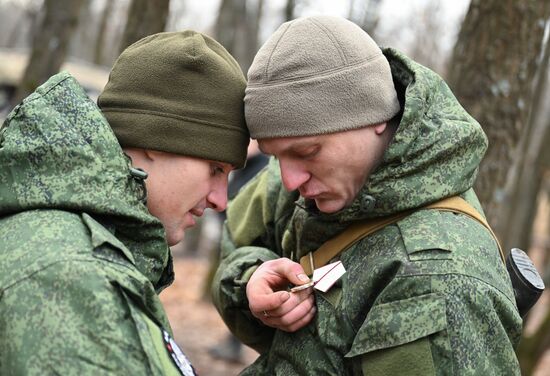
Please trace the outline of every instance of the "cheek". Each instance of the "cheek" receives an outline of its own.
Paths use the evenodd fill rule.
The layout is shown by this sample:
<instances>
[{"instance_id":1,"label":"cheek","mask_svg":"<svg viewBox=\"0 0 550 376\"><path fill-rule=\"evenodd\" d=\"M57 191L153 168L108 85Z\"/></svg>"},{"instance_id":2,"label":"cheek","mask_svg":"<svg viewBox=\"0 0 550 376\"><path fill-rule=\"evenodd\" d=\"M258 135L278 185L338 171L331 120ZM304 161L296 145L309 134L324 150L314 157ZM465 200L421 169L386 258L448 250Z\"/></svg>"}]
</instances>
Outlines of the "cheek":
<instances>
[{"instance_id":1,"label":"cheek","mask_svg":"<svg viewBox=\"0 0 550 376\"><path fill-rule=\"evenodd\" d=\"M177 179L173 179L151 191L148 195L148 199L147 206L152 214L159 218L163 218L181 214L183 208L185 212L192 207L194 199L194 192L196 192L196 187L188 181L181 181Z\"/></svg>"},{"instance_id":2,"label":"cheek","mask_svg":"<svg viewBox=\"0 0 550 376\"><path fill-rule=\"evenodd\" d=\"M147 203L147 207L149 211L152 215L160 220L164 224L166 218L169 214L170 205L166 205L166 202L161 198L164 196L160 196L153 194L148 195Z\"/></svg>"},{"instance_id":3,"label":"cheek","mask_svg":"<svg viewBox=\"0 0 550 376\"><path fill-rule=\"evenodd\" d=\"M208 176L204 178L195 180L192 184L188 184L184 192L181 193L185 195L185 200L188 201L191 206L195 205L199 202L205 199L209 193L212 189L212 185Z\"/></svg>"},{"instance_id":4,"label":"cheek","mask_svg":"<svg viewBox=\"0 0 550 376\"><path fill-rule=\"evenodd\" d=\"M346 199L356 195L363 185L365 180L365 167L363 166L359 167L355 165L351 165L345 161L341 161L341 163L328 166L321 170L320 174L322 174L321 181L326 185L333 190L335 194L346 197Z\"/></svg>"},{"instance_id":5,"label":"cheek","mask_svg":"<svg viewBox=\"0 0 550 376\"><path fill-rule=\"evenodd\" d=\"M211 188L210 184L204 183L198 186L197 186L194 193L195 197L199 198L201 200L206 198L211 190Z\"/></svg>"},{"instance_id":6,"label":"cheek","mask_svg":"<svg viewBox=\"0 0 550 376\"><path fill-rule=\"evenodd\" d=\"M342 177L342 168L335 164L329 163L319 163L318 165L314 166L311 170L313 178L317 180L326 185L332 186L343 182Z\"/></svg>"}]
</instances>

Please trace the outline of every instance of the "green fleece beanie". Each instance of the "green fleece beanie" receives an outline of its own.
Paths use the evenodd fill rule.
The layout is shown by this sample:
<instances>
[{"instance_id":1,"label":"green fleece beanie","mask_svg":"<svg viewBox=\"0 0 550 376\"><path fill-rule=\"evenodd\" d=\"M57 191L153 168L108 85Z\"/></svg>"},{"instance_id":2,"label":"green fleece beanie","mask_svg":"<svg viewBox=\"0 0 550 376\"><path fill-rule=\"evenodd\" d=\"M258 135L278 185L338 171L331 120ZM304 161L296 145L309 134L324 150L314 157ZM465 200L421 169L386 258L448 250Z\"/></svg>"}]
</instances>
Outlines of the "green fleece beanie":
<instances>
[{"instance_id":1,"label":"green fleece beanie","mask_svg":"<svg viewBox=\"0 0 550 376\"><path fill-rule=\"evenodd\" d=\"M98 104L110 124L122 147L133 147L167 152L229 163L239 168L244 165L249 136L244 119L243 100L246 81L238 64L220 44L209 37L200 33L188 30L181 32L167 32L149 36L131 45L120 55L111 72L108 83L98 99Z\"/></svg>"},{"instance_id":2,"label":"green fleece beanie","mask_svg":"<svg viewBox=\"0 0 550 376\"><path fill-rule=\"evenodd\" d=\"M359 128L388 121L399 112L399 104L388 61L368 34L355 24L343 18L326 16L316 16L293 20L282 25L259 50L248 72L248 84L244 101L247 125L253 138L265 138L320 135Z\"/></svg>"}]
</instances>

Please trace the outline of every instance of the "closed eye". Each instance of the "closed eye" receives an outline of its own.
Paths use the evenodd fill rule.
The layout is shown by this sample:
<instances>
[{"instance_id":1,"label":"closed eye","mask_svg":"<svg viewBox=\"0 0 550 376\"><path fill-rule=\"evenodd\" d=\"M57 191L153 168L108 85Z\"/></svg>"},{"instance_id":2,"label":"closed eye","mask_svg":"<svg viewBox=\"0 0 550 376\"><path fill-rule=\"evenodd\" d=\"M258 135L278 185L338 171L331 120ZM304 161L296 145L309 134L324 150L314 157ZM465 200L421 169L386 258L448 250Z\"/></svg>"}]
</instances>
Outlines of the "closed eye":
<instances>
[{"instance_id":1,"label":"closed eye","mask_svg":"<svg viewBox=\"0 0 550 376\"><path fill-rule=\"evenodd\" d=\"M295 155L300 158L305 159L309 159L313 158L318 154L321 149L320 145L313 145L311 146L303 149L299 149L295 151Z\"/></svg>"},{"instance_id":2,"label":"closed eye","mask_svg":"<svg viewBox=\"0 0 550 376\"><path fill-rule=\"evenodd\" d=\"M215 163L212 163L211 166L211 176L216 176L223 175L225 172L224 168L222 166Z\"/></svg>"}]
</instances>

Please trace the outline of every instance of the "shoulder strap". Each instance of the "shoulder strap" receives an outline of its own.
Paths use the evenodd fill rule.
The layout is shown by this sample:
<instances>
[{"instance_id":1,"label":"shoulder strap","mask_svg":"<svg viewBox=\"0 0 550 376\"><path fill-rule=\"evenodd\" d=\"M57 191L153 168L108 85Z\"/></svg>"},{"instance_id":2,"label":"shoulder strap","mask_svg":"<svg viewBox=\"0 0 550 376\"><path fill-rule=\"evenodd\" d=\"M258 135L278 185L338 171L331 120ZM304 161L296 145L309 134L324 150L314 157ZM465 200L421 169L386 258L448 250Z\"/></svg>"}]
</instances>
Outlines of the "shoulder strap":
<instances>
[{"instance_id":1,"label":"shoulder strap","mask_svg":"<svg viewBox=\"0 0 550 376\"><path fill-rule=\"evenodd\" d=\"M336 256L347 249L361 239L389 225L397 222L418 210L431 209L461 213L466 215L477 221L487 228L495 240L499 249L503 262L505 259L504 254L496 236L486 220L479 212L466 201L457 195L431 204L419 209L407 211L393 215L376 219L354 223L341 233L330 239L321 245L316 251L308 253L300 259L300 263L307 275L311 275L313 270L325 265Z\"/></svg>"}]
</instances>

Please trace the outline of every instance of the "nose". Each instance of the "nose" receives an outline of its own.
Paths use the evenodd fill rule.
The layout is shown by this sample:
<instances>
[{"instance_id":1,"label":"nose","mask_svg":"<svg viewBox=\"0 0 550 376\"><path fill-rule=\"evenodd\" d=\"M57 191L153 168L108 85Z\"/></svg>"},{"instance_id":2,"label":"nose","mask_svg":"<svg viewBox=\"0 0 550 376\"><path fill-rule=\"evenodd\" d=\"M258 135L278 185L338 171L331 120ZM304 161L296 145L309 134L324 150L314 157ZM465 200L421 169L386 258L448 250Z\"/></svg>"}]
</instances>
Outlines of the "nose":
<instances>
[{"instance_id":1,"label":"nose","mask_svg":"<svg viewBox=\"0 0 550 376\"><path fill-rule=\"evenodd\" d=\"M221 182L214 184L211 190L206 198L208 207L220 212L224 211L226 209L228 200L227 195L227 179L223 179Z\"/></svg>"},{"instance_id":2,"label":"nose","mask_svg":"<svg viewBox=\"0 0 550 376\"><path fill-rule=\"evenodd\" d=\"M285 187L287 191L292 191L296 190L310 179L310 174L303 168L297 163L280 159L279 162L281 173L282 182Z\"/></svg>"}]
</instances>

